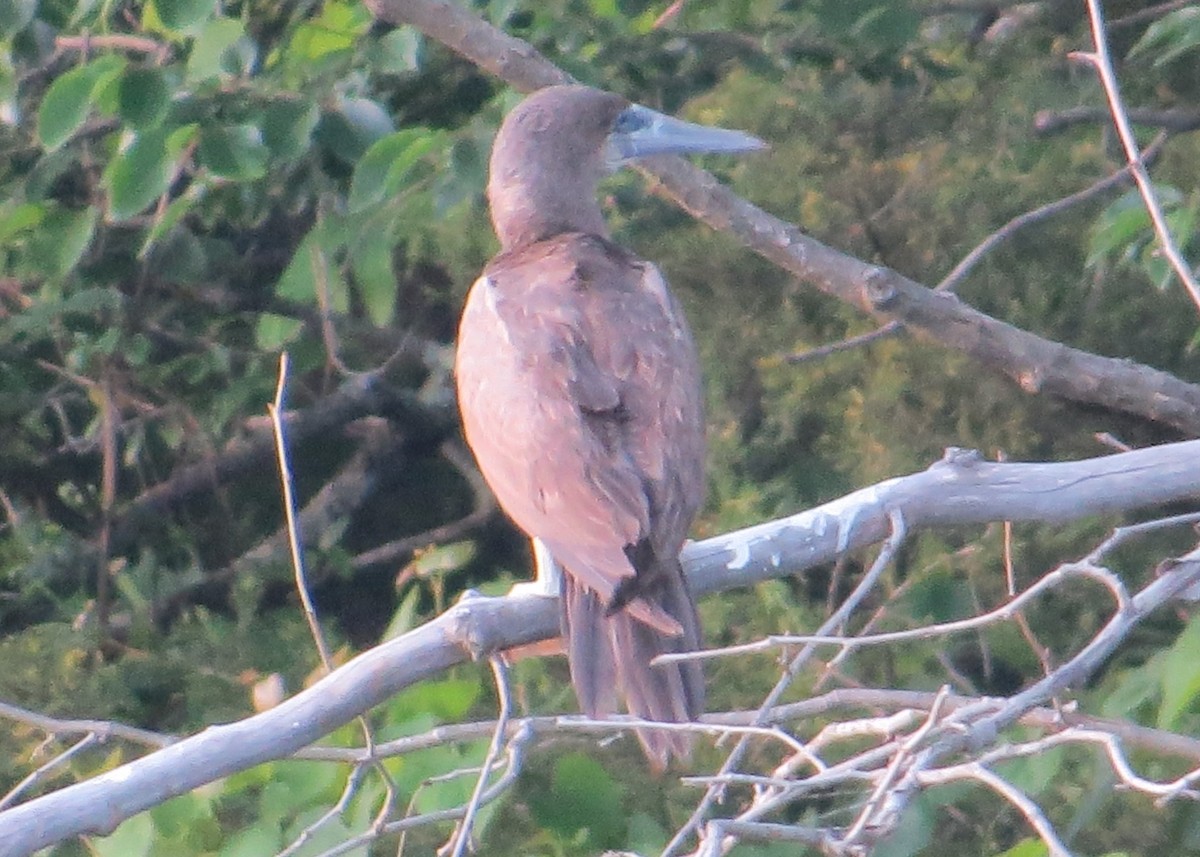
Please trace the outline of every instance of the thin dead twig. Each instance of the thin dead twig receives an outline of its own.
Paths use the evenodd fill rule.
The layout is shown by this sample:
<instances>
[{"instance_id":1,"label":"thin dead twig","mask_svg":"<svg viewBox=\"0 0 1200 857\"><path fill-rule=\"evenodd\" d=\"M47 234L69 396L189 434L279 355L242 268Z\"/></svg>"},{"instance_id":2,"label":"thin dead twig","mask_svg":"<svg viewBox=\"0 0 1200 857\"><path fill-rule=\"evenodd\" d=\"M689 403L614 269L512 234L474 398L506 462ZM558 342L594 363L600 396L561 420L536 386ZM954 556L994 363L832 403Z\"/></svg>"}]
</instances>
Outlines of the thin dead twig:
<instances>
[{"instance_id":1,"label":"thin dead twig","mask_svg":"<svg viewBox=\"0 0 1200 857\"><path fill-rule=\"evenodd\" d=\"M299 518L296 503L284 419L289 364L287 351L280 355L278 379L275 398L268 406L276 447L283 499L288 543L295 577L295 584L309 629L326 674L331 673L334 668L331 652L320 624L308 584ZM385 787L385 797L374 826L381 826L390 814L395 801L396 787L391 775L375 755L375 738L367 717L361 714L358 719L363 734L369 764L378 774ZM348 779L339 804L347 805L360 779L355 770ZM301 833L293 847L285 850L295 851L301 846L308 833L308 828ZM332 810L323 816L326 820L334 818Z\"/></svg>"},{"instance_id":2,"label":"thin dead twig","mask_svg":"<svg viewBox=\"0 0 1200 857\"><path fill-rule=\"evenodd\" d=\"M502 750L506 728L511 716L512 706L511 693L506 662L502 656L493 655L489 660L499 701L499 714L490 744L473 791L455 835L452 839L453 847L451 853L452 857L462 857L470 844L472 827L483 797L488 778Z\"/></svg>"},{"instance_id":3,"label":"thin dead twig","mask_svg":"<svg viewBox=\"0 0 1200 857\"><path fill-rule=\"evenodd\" d=\"M1072 853L1068 850L1039 806L1020 790L979 763L972 763L931 772L924 772L919 776L922 782L931 785L963 780L973 780L984 784L1011 803L1026 819L1046 845L1051 857L1072 857Z\"/></svg>"},{"instance_id":4,"label":"thin dead twig","mask_svg":"<svg viewBox=\"0 0 1200 857\"><path fill-rule=\"evenodd\" d=\"M822 634L836 628L840 628L875 585L885 569L889 566L906 537L907 529L903 516L897 509L889 513L891 532L863 579L842 604L822 625L817 633ZM670 857L678 852L688 838L698 833L709 812L723 794L723 787L718 784L711 785L685 824L679 828L662 852L662 857ZM755 725L759 725L758 719L776 705L794 678L815 652L815 644L806 644L800 653L795 656L759 708ZM742 737L728 755L722 765L718 776L732 773L741 762L749 746L747 739Z\"/></svg>"},{"instance_id":5,"label":"thin dead twig","mask_svg":"<svg viewBox=\"0 0 1200 857\"><path fill-rule=\"evenodd\" d=\"M1176 274L1200 311L1200 287L1172 235L1144 164L1123 103L1108 47L1102 10L1098 0L1086 0L1095 52L1074 52L1070 57L1089 63L1097 73L1106 96L1116 129L1135 182L1151 220L1162 250Z\"/></svg>"}]
</instances>

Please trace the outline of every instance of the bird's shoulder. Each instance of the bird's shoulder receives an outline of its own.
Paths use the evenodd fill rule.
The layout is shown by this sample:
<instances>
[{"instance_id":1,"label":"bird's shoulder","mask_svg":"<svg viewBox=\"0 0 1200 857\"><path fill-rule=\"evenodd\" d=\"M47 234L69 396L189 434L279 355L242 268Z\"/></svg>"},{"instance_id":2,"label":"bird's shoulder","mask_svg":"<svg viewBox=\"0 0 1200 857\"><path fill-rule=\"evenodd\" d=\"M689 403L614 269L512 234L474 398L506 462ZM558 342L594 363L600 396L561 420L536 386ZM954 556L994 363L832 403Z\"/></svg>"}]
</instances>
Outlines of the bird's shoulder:
<instances>
[{"instance_id":1,"label":"bird's shoulder","mask_svg":"<svg viewBox=\"0 0 1200 857\"><path fill-rule=\"evenodd\" d=\"M487 305L500 322L516 334L609 338L607 331L639 336L648 344L659 335L682 340L689 337L681 311L656 266L604 237L579 233L568 233L500 254L487 265L475 288L486 292Z\"/></svg>"},{"instance_id":2,"label":"bird's shoulder","mask_svg":"<svg viewBox=\"0 0 1200 857\"><path fill-rule=\"evenodd\" d=\"M601 290L627 291L635 288L645 265L629 251L603 237L580 233L566 233L502 253L490 261L482 274L492 287L509 299L536 298L561 300L566 295L585 295Z\"/></svg>"}]
</instances>

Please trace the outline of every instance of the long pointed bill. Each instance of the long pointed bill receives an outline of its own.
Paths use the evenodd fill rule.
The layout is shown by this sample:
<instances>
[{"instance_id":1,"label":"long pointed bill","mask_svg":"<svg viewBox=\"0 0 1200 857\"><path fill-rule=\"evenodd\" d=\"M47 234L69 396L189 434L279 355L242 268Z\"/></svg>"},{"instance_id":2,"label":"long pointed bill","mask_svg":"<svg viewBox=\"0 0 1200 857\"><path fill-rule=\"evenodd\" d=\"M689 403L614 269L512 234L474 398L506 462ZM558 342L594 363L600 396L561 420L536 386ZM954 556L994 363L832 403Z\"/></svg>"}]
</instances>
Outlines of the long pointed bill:
<instances>
[{"instance_id":1,"label":"long pointed bill","mask_svg":"<svg viewBox=\"0 0 1200 857\"><path fill-rule=\"evenodd\" d=\"M614 169L631 160L656 154L721 153L745 153L766 148L766 144L758 138L744 132L700 125L676 119L637 104L630 106L619 115L607 140L606 161Z\"/></svg>"}]
</instances>

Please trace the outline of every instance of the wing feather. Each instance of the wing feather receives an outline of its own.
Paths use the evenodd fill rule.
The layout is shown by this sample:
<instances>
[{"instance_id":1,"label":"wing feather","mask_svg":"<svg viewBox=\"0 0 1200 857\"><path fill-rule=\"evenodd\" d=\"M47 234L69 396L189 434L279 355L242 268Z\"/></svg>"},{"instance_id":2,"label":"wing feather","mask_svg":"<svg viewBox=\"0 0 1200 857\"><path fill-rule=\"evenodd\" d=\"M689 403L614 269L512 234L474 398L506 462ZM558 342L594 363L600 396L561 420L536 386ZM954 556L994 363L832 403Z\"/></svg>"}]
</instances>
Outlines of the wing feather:
<instances>
[{"instance_id":1,"label":"wing feather","mask_svg":"<svg viewBox=\"0 0 1200 857\"><path fill-rule=\"evenodd\" d=\"M697 664L650 667L655 655L698 647L700 627L677 560L688 528L703 499L703 416L696 350L681 313L656 269L600 238L575 234L559 236L494 260L470 292L461 322L455 371L465 432L483 473L501 505L523 530L542 541L565 571L563 614L573 679L584 710L597 715L612 711L616 681L632 714L652 719L682 721L698 716L703 704L703 680ZM665 763L670 754L684 755L688 743L681 734L646 730L638 734L651 757Z\"/></svg>"}]
</instances>

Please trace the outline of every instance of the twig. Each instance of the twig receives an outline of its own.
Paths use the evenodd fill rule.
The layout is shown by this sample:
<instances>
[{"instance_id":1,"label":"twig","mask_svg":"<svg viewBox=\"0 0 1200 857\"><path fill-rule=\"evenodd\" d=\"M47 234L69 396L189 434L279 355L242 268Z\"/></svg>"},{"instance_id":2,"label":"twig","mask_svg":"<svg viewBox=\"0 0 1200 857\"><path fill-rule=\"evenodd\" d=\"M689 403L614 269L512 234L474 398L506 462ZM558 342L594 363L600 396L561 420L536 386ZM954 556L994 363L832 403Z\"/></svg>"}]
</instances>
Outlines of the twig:
<instances>
[{"instance_id":1,"label":"twig","mask_svg":"<svg viewBox=\"0 0 1200 857\"><path fill-rule=\"evenodd\" d=\"M828 847L832 842L832 838L827 831L800 826L718 819L708 822L709 831L704 838L710 844L703 850L698 853L698 857L717 857L721 852L719 845L726 838L744 840L772 842L796 842L810 845L826 853L831 853Z\"/></svg>"},{"instance_id":2,"label":"twig","mask_svg":"<svg viewBox=\"0 0 1200 857\"><path fill-rule=\"evenodd\" d=\"M351 800L356 793L365 776L371 769L371 762L355 765L348 778L338 801L319 817L300 831L289 845L277 853L275 857L289 857L299 851L323 827L342 814L348 807Z\"/></svg>"},{"instance_id":3,"label":"twig","mask_svg":"<svg viewBox=\"0 0 1200 857\"><path fill-rule=\"evenodd\" d=\"M324 534L350 516L369 500L381 478L380 464L391 460L395 452L404 447L406 438L397 435L387 421L379 417L362 417L344 429L344 434L360 442L355 452L343 467L316 492L298 513L299 528L310 545L320 543ZM152 604L151 615L161 621L169 619L182 606L195 599L198 593L217 591L241 575L258 573L263 567L280 563L289 550L286 521L278 530L222 568L207 574L200 580L172 591ZM319 585L327 574L319 564L316 569L309 569L309 585Z\"/></svg>"},{"instance_id":4,"label":"twig","mask_svg":"<svg viewBox=\"0 0 1200 857\"><path fill-rule=\"evenodd\" d=\"M867 573L841 606L822 625L817 634L824 634L833 629L841 627L862 600L872 589L903 543L907 530L902 514L897 509L888 513L892 528L890 534ZM709 811L724 792L718 784L709 787L693 812L683 826L679 828L662 852L662 857L676 854L690 836L698 831ZM799 671L815 651L815 645L809 643L791 661L783 674L759 707L759 718L776 705ZM742 737L728 755L720 768L720 775L731 773L740 763L750 744Z\"/></svg>"},{"instance_id":5,"label":"twig","mask_svg":"<svg viewBox=\"0 0 1200 857\"><path fill-rule=\"evenodd\" d=\"M461 819L465 813L466 807L456 807L451 809L435 811L390 822L378 831L351 838L333 848L321 853L318 857L339 857L370 843L380 836L407 831L417 827ZM524 751L530 737L528 731L519 731L509 743L508 760L504 774L489 788L484 791L479 802L480 806L486 805L504 794L512 787L522 767Z\"/></svg>"},{"instance_id":6,"label":"twig","mask_svg":"<svg viewBox=\"0 0 1200 857\"><path fill-rule=\"evenodd\" d=\"M395 390L387 381L386 373L382 370L351 376L335 392L309 407L286 415L284 422L293 443L329 432L357 418L371 414L388 416L403 423L411 440L437 441L449 435L456 424L452 403L435 397L430 401L410 391ZM124 509L114 524L111 548L115 554L127 549L146 523L162 515L197 492L211 489L223 481L241 477L265 465L276 454L273 432L262 431L215 457L182 467L167 480L146 490Z\"/></svg>"},{"instance_id":7,"label":"twig","mask_svg":"<svg viewBox=\"0 0 1200 857\"><path fill-rule=\"evenodd\" d=\"M1021 230L1090 201L1125 183L1132 177L1136 177L1136 169L1140 166L1142 170L1159 156L1169 137L1164 131L1156 137L1141 156L1139 163L1129 165L1084 189L1014 217L971 250L935 287L935 291L953 292L985 257Z\"/></svg>"},{"instance_id":8,"label":"twig","mask_svg":"<svg viewBox=\"0 0 1200 857\"><path fill-rule=\"evenodd\" d=\"M1103 14L1098 0L1086 0L1095 49L1093 53L1075 52L1070 56L1091 64L1099 76L1117 132L1138 189L1152 222L1162 250L1199 310L1200 306L1200 285L1196 282L1190 266L1183 257L1171 233L1142 159L1120 95L1119 86L1112 64L1104 28Z\"/></svg>"},{"instance_id":9,"label":"twig","mask_svg":"<svg viewBox=\"0 0 1200 857\"><path fill-rule=\"evenodd\" d=\"M1086 105L1057 111L1043 110L1036 113L1033 120L1033 129L1036 135L1044 137L1056 134L1076 125L1106 123L1111 122L1111 114L1104 108ZM1192 109L1170 109L1130 108L1125 112L1132 124L1156 128L1174 134L1186 133L1200 129L1200 111Z\"/></svg>"},{"instance_id":10,"label":"twig","mask_svg":"<svg viewBox=\"0 0 1200 857\"><path fill-rule=\"evenodd\" d=\"M1016 807L1034 829L1045 844L1051 857L1072 857L1071 852L1067 849L1042 811L1031 799L1013 785L981 765L972 763L938 771L924 772L920 775L920 781L929 784L938 784L966 779L978 781L990 787Z\"/></svg>"},{"instance_id":11,"label":"twig","mask_svg":"<svg viewBox=\"0 0 1200 857\"><path fill-rule=\"evenodd\" d=\"M1192 512L1155 519L1135 524L1116 527L1111 534L1086 556L1086 562L1099 565L1103 558L1130 539L1171 527L1192 525L1200 523L1200 512Z\"/></svg>"},{"instance_id":12,"label":"twig","mask_svg":"<svg viewBox=\"0 0 1200 857\"><path fill-rule=\"evenodd\" d=\"M494 496L470 457L457 439L446 439L439 448L441 454L466 480L471 490L472 498L472 510L460 519L436 526L425 531L389 542L358 554L351 561L352 568L360 570L374 565L398 561L409 556L415 551L433 544L453 541L484 524L496 511Z\"/></svg>"},{"instance_id":13,"label":"twig","mask_svg":"<svg viewBox=\"0 0 1200 857\"><path fill-rule=\"evenodd\" d=\"M1166 2L1145 8L1109 22L1108 29L1112 31L1129 26L1133 26L1162 17L1172 12L1190 5L1195 0L1171 0L1171 2Z\"/></svg>"},{"instance_id":14,"label":"twig","mask_svg":"<svg viewBox=\"0 0 1200 857\"><path fill-rule=\"evenodd\" d=\"M41 782L51 771L67 762L82 751L101 742L101 738L95 733L89 733L63 752L58 754L25 777L20 781L7 793L0 798L0 812L12 805L20 794Z\"/></svg>"},{"instance_id":15,"label":"twig","mask_svg":"<svg viewBox=\"0 0 1200 857\"><path fill-rule=\"evenodd\" d=\"M901 769L913 753L940 722L945 701L949 694L949 686L943 686L938 692L923 724L911 735L900 743L886 770L876 783L873 791L857 818L845 834L843 841L847 844L853 844L862 837L868 825L874 823L876 813L893 787L899 777Z\"/></svg>"},{"instance_id":16,"label":"twig","mask_svg":"<svg viewBox=\"0 0 1200 857\"><path fill-rule=\"evenodd\" d=\"M321 337L325 350L327 365L343 376L351 374L342 361L340 354L340 341L333 320L332 298L329 284L327 260L318 240L314 240L310 246L309 263L312 272L319 311ZM316 230L322 228L319 220Z\"/></svg>"},{"instance_id":17,"label":"twig","mask_svg":"<svg viewBox=\"0 0 1200 857\"><path fill-rule=\"evenodd\" d=\"M287 352L280 354L278 380L274 402L267 406L273 427L281 484L289 547L295 578L296 589L301 601L306 621L326 673L333 672L332 656L317 617L306 577L305 561L296 507L283 417L289 364Z\"/></svg>"},{"instance_id":18,"label":"twig","mask_svg":"<svg viewBox=\"0 0 1200 857\"><path fill-rule=\"evenodd\" d=\"M783 357L783 361L788 364L795 365L823 358L838 353L863 347L888 338L903 331L903 323L893 320L874 330L831 343L800 352L794 352Z\"/></svg>"},{"instance_id":19,"label":"twig","mask_svg":"<svg viewBox=\"0 0 1200 857\"><path fill-rule=\"evenodd\" d=\"M146 37L129 34L90 34L82 36L55 36L54 43L56 49L89 52L92 48L121 50L146 54L167 54L171 50L169 43L162 43Z\"/></svg>"},{"instance_id":20,"label":"twig","mask_svg":"<svg viewBox=\"0 0 1200 857\"><path fill-rule=\"evenodd\" d=\"M1085 561L1063 565L1041 578L1012 600L991 611L965 619L929 625L907 630L850 636L820 634L806 635L771 635L750 643L684 653L660 655L655 662L669 662L687 660L703 660L762 651L774 648L791 648L797 645L832 645L851 649L866 646L888 645L949 635L982 628L1001 620L1011 619L1030 601L1039 596L1045 590L1056 588L1077 577L1094 579L1106 586L1114 595L1118 610L1127 609L1130 597L1119 577L1105 569L1097 567Z\"/></svg>"},{"instance_id":21,"label":"twig","mask_svg":"<svg viewBox=\"0 0 1200 857\"><path fill-rule=\"evenodd\" d=\"M504 741L505 731L511 715L511 695L506 664L504 658L493 655L489 660L493 675L499 701L499 715L496 722L496 727L475 786L459 826L451 857L461 857L465 852L471 839L471 831L474 820L480 805L488 777L501 751Z\"/></svg>"},{"instance_id":22,"label":"twig","mask_svg":"<svg viewBox=\"0 0 1200 857\"><path fill-rule=\"evenodd\" d=\"M309 629L326 674L331 673L334 668L331 652L319 622L307 580L299 518L297 514L284 420L289 361L287 351L280 355L278 382L274 402L268 405L276 444L289 546L295 578L295 583ZM358 718L364 737L368 758L384 783L385 795L377 825L382 823L390 812L394 802L396 789L393 779L381 762L374 758L375 742L372 729L364 714ZM347 783L347 792L358 778L352 774ZM343 797L348 802L345 792Z\"/></svg>"}]
</instances>

